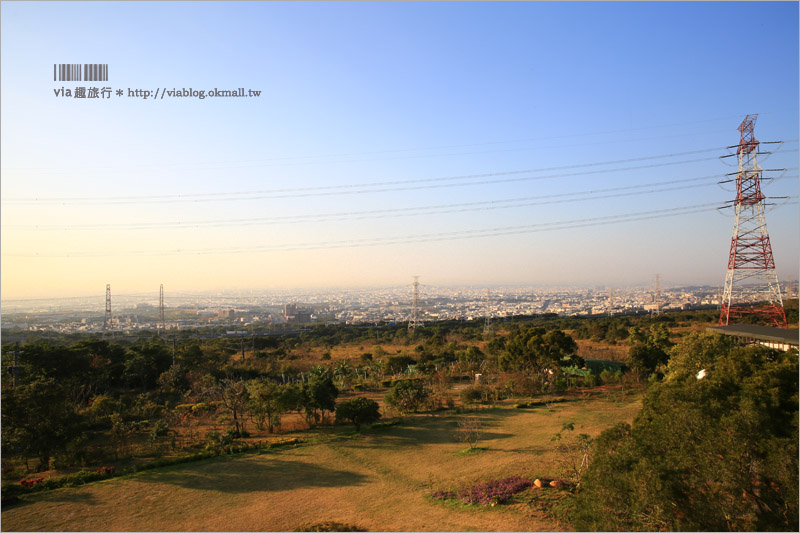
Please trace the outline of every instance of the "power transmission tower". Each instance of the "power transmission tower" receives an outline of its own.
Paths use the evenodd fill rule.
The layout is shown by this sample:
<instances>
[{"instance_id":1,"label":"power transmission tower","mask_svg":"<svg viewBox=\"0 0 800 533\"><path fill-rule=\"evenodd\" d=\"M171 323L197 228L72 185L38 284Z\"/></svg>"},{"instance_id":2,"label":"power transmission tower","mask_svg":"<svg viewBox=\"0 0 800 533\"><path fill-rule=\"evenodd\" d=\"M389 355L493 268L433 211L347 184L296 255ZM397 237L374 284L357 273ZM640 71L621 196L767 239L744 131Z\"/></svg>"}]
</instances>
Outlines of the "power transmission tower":
<instances>
[{"instance_id":1,"label":"power transmission tower","mask_svg":"<svg viewBox=\"0 0 800 533\"><path fill-rule=\"evenodd\" d=\"M413 290L412 311L411 316L409 320L408 329L411 330L415 329L418 327L422 327L422 323L419 317L419 276L413 276L414 281L412 287L413 285Z\"/></svg>"},{"instance_id":2,"label":"power transmission tower","mask_svg":"<svg viewBox=\"0 0 800 533\"><path fill-rule=\"evenodd\" d=\"M726 277L721 306L719 325L727 325L748 314L756 315L777 327L788 328L764 214L764 196L760 186L762 170L757 161L759 142L754 135L754 127L758 114L745 116L738 130L741 134L740 142L737 146L738 166L736 178L735 218Z\"/></svg>"},{"instance_id":3,"label":"power transmission tower","mask_svg":"<svg viewBox=\"0 0 800 533\"><path fill-rule=\"evenodd\" d=\"M609 317L613 316L613 288L609 288L609 298L608 311L608 315Z\"/></svg>"},{"instance_id":4,"label":"power transmission tower","mask_svg":"<svg viewBox=\"0 0 800 533\"><path fill-rule=\"evenodd\" d=\"M112 322L111 299L111 293L110 284L107 284L106 288L105 307L105 316L104 329L108 330L112 328Z\"/></svg>"},{"instance_id":5,"label":"power transmission tower","mask_svg":"<svg viewBox=\"0 0 800 533\"><path fill-rule=\"evenodd\" d=\"M655 274L654 278L655 280L655 289L654 296L655 314L660 316L661 310L661 305L660 278L660 274Z\"/></svg>"},{"instance_id":6,"label":"power transmission tower","mask_svg":"<svg viewBox=\"0 0 800 533\"><path fill-rule=\"evenodd\" d=\"M160 285L159 300L159 327L163 329L165 328L165 318L164 295L164 288L163 284Z\"/></svg>"},{"instance_id":7,"label":"power transmission tower","mask_svg":"<svg viewBox=\"0 0 800 533\"><path fill-rule=\"evenodd\" d=\"M487 335L491 333L491 327L492 323L491 318L492 311L491 310L491 300L490 289L486 288L486 313L484 331L484 335Z\"/></svg>"}]
</instances>

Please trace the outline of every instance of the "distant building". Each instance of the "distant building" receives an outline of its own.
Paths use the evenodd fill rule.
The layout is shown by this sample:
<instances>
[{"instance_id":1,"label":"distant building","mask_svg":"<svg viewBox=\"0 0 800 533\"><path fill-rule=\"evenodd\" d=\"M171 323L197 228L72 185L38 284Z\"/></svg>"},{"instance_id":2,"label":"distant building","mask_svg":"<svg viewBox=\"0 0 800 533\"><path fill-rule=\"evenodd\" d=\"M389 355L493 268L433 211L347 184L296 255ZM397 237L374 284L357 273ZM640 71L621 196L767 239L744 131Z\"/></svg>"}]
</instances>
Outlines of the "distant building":
<instances>
[{"instance_id":1,"label":"distant building","mask_svg":"<svg viewBox=\"0 0 800 533\"><path fill-rule=\"evenodd\" d=\"M294 316L292 321L297 323L304 324L311 322L311 312L299 311Z\"/></svg>"},{"instance_id":2,"label":"distant building","mask_svg":"<svg viewBox=\"0 0 800 533\"><path fill-rule=\"evenodd\" d=\"M308 309L298 308L296 304L285 304L284 307L283 315L287 322L304 324L312 322L312 311Z\"/></svg>"}]
</instances>

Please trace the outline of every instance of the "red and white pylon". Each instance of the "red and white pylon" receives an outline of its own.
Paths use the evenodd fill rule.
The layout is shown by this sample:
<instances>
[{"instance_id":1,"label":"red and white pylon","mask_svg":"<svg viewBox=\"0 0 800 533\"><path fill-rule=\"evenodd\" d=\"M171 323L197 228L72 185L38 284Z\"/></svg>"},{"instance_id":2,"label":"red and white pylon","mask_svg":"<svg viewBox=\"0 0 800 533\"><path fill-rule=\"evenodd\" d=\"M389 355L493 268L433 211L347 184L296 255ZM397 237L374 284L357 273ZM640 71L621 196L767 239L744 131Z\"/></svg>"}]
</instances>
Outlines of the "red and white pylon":
<instances>
[{"instance_id":1,"label":"red and white pylon","mask_svg":"<svg viewBox=\"0 0 800 533\"><path fill-rule=\"evenodd\" d=\"M754 126L758 114L747 115L739 127L741 138L737 148L738 170L736 181L737 195L734 201L735 217L726 278L721 304L720 325L727 325L746 315L757 315L775 327L787 328L787 323L764 214L764 196L760 186L762 170L757 161L759 141L754 137Z\"/></svg>"}]
</instances>

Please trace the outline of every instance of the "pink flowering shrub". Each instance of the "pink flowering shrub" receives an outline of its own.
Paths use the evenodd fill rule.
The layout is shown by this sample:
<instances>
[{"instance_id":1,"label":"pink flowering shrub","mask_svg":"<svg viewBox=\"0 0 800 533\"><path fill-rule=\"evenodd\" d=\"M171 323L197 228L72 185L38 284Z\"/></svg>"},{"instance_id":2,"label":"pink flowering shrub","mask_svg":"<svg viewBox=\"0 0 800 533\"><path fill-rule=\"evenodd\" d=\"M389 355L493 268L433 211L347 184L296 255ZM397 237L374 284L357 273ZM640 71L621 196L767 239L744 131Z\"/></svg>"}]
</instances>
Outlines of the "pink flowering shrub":
<instances>
[{"instance_id":1,"label":"pink flowering shrub","mask_svg":"<svg viewBox=\"0 0 800 533\"><path fill-rule=\"evenodd\" d=\"M531 481L519 476L505 478L505 479L480 482L474 485L465 487L461 489L456 493L444 491L436 491L431 496L438 499L457 499L466 504L482 504L487 505L502 502L508 500L515 494L524 490L532 485Z\"/></svg>"}]
</instances>

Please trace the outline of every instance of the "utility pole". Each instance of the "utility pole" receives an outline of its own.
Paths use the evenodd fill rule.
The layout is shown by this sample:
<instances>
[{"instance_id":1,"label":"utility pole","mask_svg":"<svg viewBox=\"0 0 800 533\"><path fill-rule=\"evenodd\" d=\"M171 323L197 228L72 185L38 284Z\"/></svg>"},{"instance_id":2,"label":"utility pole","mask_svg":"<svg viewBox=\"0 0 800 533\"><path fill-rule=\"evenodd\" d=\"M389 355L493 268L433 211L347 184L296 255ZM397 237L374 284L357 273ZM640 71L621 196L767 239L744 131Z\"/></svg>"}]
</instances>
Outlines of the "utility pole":
<instances>
[{"instance_id":1,"label":"utility pole","mask_svg":"<svg viewBox=\"0 0 800 533\"><path fill-rule=\"evenodd\" d=\"M788 328L787 322L764 213L765 197L761 190L762 169L756 161L760 142L754 137L754 127L758 114L752 114L745 117L738 129L741 135L737 149L738 169L735 180L737 193L734 201L735 217L724 290L721 305L719 325L727 325L746 315L756 315L776 327Z\"/></svg>"}]
</instances>

